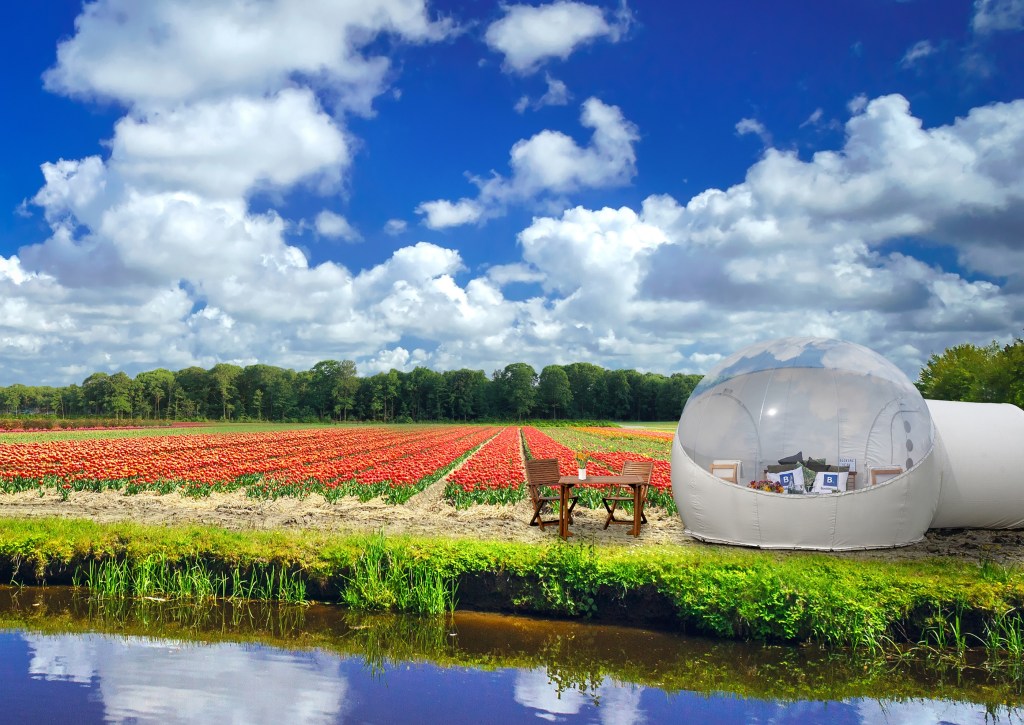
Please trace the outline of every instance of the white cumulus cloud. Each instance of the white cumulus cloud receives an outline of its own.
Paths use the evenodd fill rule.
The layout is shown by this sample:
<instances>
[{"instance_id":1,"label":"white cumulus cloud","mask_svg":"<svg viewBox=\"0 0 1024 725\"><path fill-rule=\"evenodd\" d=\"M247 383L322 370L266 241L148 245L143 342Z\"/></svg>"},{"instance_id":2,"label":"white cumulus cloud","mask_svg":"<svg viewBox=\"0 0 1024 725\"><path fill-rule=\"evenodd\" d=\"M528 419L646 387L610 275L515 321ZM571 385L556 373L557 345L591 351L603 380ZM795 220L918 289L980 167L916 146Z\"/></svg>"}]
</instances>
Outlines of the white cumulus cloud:
<instances>
[{"instance_id":1,"label":"white cumulus cloud","mask_svg":"<svg viewBox=\"0 0 1024 725\"><path fill-rule=\"evenodd\" d=\"M348 221L345 217L329 210L323 210L316 217L314 222L317 233L327 238L339 238L348 242L360 241L362 236Z\"/></svg>"},{"instance_id":2,"label":"white cumulus cloud","mask_svg":"<svg viewBox=\"0 0 1024 725\"><path fill-rule=\"evenodd\" d=\"M572 137L558 131L546 130L514 144L510 152L511 176L494 175L488 179L474 179L480 189L476 199L464 198L456 202L438 200L421 203L416 211L426 216L426 225L436 228L470 223L501 214L506 205L534 199L540 196L566 194L587 188L600 188L626 185L636 173L635 143L640 137L635 125L626 119L618 107L605 104L597 98L589 98L582 106L581 125L593 129L590 145L580 147Z\"/></svg>"},{"instance_id":3,"label":"white cumulus cloud","mask_svg":"<svg viewBox=\"0 0 1024 725\"><path fill-rule=\"evenodd\" d=\"M343 107L369 114L371 101L383 91L390 62L385 56L364 56L360 51L382 32L413 42L441 39L452 30L448 24L431 21L423 0L368 0L358 3L329 0L267 0L256 5L245 3L213 3L202 0L152 0L141 4L132 0L103 0L85 5L76 22L76 33L58 45L56 65L44 77L48 89L73 96L109 98L137 107L172 107L178 103L235 96L239 94L259 96L287 87L296 75L322 79L338 90Z\"/></svg>"},{"instance_id":4,"label":"white cumulus cloud","mask_svg":"<svg viewBox=\"0 0 1024 725\"><path fill-rule=\"evenodd\" d=\"M447 200L437 200L424 202L417 206L416 212L424 216L424 224L433 229L440 229L468 224L479 221L484 211L480 204L472 200L463 198L456 202L451 202Z\"/></svg>"},{"instance_id":5,"label":"white cumulus cloud","mask_svg":"<svg viewBox=\"0 0 1024 725\"><path fill-rule=\"evenodd\" d=\"M504 67L521 75L533 72L546 61L553 58L566 59L580 46L600 38L605 38L616 43L628 27L630 19L629 11L623 5L616 20L609 23L602 8L584 3L561 0L539 6L523 5L507 6L503 17L490 25L485 34L485 40L492 49L504 55Z\"/></svg>"},{"instance_id":6,"label":"white cumulus cloud","mask_svg":"<svg viewBox=\"0 0 1024 725\"><path fill-rule=\"evenodd\" d=\"M286 89L273 96L256 98L242 97L200 102L139 117L128 116L117 122L111 148L111 166L138 188L153 190L187 189L212 197L240 197L261 184L277 187L288 187L301 180L317 174L334 186L340 181L341 174L350 164L349 144L333 119L321 109L313 92L308 89Z\"/></svg>"}]
</instances>

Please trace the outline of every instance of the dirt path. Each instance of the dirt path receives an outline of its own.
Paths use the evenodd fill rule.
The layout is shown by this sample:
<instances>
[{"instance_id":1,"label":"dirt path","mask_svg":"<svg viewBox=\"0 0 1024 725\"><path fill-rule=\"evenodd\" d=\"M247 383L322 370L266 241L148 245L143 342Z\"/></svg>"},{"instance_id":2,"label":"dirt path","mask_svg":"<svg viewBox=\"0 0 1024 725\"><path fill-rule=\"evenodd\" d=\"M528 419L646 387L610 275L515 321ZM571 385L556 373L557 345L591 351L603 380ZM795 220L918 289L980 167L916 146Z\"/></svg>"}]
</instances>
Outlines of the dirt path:
<instances>
[{"instance_id":1,"label":"dirt path","mask_svg":"<svg viewBox=\"0 0 1024 725\"><path fill-rule=\"evenodd\" d=\"M305 499L283 498L273 501L249 500L243 492L217 494L201 499L144 493L129 496L118 492L75 492L64 502L57 493L0 494L0 517L77 517L102 522L133 521L148 524L200 523L236 530L307 529L344 533L384 531L389 534L407 534L503 541L540 543L553 541L558 535L553 526L542 530L527 525L532 513L528 500L514 505L477 505L459 512L443 500L444 481L433 484L403 505L389 505L377 500L363 502L347 497L332 505L316 494ZM838 556L892 560L918 560L934 556L977 562L989 560L1007 564L1024 564L1024 531L940 530L929 531L924 542L897 549L843 553ZM628 534L627 527L615 526L603 531L604 512L577 508L573 529L577 540L598 545L639 546L645 547L666 544L706 546L684 534L681 519L655 507L647 511L649 523L636 540Z\"/></svg>"},{"instance_id":2,"label":"dirt path","mask_svg":"<svg viewBox=\"0 0 1024 725\"><path fill-rule=\"evenodd\" d=\"M133 521L146 524L199 523L237 530L254 529L315 529L339 533L384 531L388 533L542 543L557 537L556 526L546 527L544 531L527 525L533 511L527 500L514 505L477 505L465 510L456 510L443 499L444 482L437 482L402 505L388 505L379 500L361 502L355 498L343 498L332 505L316 494L303 499L285 498L269 501L248 499L243 492L212 494L209 498L193 499L174 494L164 495L145 493L128 496L113 491L71 493L67 502L51 491L40 497L36 491L0 496L0 517L33 517L56 516L85 518L100 522ZM648 545L691 540L684 535L681 520L657 510L648 511L649 524L639 539L633 539L622 526L602 530L604 515L595 510L577 509L573 530L580 539L599 544Z\"/></svg>"}]
</instances>

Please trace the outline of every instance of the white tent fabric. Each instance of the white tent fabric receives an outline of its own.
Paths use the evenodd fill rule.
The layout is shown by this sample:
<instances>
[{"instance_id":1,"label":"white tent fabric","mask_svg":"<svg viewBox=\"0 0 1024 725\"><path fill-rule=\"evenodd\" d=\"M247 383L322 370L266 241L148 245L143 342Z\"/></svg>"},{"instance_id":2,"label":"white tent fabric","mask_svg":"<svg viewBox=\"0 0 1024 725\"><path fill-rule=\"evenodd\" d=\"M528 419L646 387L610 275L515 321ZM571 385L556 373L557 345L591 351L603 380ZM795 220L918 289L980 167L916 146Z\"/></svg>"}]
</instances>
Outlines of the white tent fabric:
<instances>
[{"instance_id":1,"label":"white tent fabric","mask_svg":"<svg viewBox=\"0 0 1024 725\"><path fill-rule=\"evenodd\" d=\"M938 508L931 523L931 528L1024 528L1024 411L1013 405L928 400L927 404L937 432L937 449L941 486Z\"/></svg>"},{"instance_id":2,"label":"white tent fabric","mask_svg":"<svg viewBox=\"0 0 1024 725\"><path fill-rule=\"evenodd\" d=\"M928 407L914 386L899 369L871 350L848 342L815 338L788 338L751 346L724 360L702 380L689 399L681 417L673 447L672 474L674 496L687 532L703 540L774 548L851 549L899 546L922 539L938 506L940 479L934 447L934 431ZM767 466L798 453L836 464L851 462L858 475L855 488L844 493L794 495L753 490L746 481L763 478ZM742 461L740 483L727 482L710 474L709 466L719 458ZM904 473L880 485L869 486L872 467L899 467Z\"/></svg>"},{"instance_id":3,"label":"white tent fabric","mask_svg":"<svg viewBox=\"0 0 1024 725\"><path fill-rule=\"evenodd\" d=\"M932 520L937 504L939 479L934 452L930 453L913 470L881 485L840 494L804 495L777 494L752 489L717 478L696 464L683 449L677 436L672 447L672 477L674 496L687 533L703 541L770 548L844 550L894 547L913 543L922 539Z\"/></svg>"}]
</instances>

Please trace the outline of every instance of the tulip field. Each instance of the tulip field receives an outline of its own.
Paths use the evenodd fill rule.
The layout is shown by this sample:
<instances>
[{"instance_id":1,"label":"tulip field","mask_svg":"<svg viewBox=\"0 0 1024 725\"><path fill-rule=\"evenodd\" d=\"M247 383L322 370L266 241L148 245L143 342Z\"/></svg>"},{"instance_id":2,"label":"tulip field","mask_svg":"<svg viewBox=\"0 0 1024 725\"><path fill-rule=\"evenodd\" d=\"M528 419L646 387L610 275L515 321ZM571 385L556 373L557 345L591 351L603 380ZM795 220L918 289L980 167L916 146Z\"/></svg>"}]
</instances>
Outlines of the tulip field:
<instances>
[{"instance_id":1,"label":"tulip field","mask_svg":"<svg viewBox=\"0 0 1024 725\"><path fill-rule=\"evenodd\" d=\"M76 491L118 490L128 494L146 491L202 496L216 492L242 490L254 499L320 494L330 501L353 495L363 500L379 497L390 503L402 503L434 482L444 479L444 497L458 508L481 503L511 503L524 498L524 458L558 457L563 474L576 474L575 452L586 451L592 459L586 466L592 475L617 473L625 460L654 460L652 503L671 506L668 454L671 435L621 429L540 429L531 427L471 425L353 426L250 432L198 433L102 438L68 438L0 443L0 493L37 490L42 494L51 488L67 499Z\"/></svg>"}]
</instances>

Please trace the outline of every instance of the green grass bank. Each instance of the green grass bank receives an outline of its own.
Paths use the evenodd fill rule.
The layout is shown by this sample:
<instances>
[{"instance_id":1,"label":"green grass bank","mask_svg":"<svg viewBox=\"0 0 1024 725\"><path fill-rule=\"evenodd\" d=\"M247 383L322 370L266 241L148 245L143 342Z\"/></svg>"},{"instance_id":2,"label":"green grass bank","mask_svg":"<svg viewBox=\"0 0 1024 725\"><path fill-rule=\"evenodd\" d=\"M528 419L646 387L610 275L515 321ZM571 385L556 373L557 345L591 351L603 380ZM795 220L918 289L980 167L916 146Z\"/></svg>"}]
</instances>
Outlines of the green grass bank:
<instances>
[{"instance_id":1,"label":"green grass bank","mask_svg":"<svg viewBox=\"0 0 1024 725\"><path fill-rule=\"evenodd\" d=\"M818 554L662 546L649 549L589 546L556 542L544 546L466 540L329 535L313 531L230 531L211 527L105 524L73 519L10 519L0 522L0 581L29 585L100 582L99 566L116 567L108 593L129 596L139 593L137 581L145 580L149 589L182 596L239 596L239 589L276 599L285 580L294 597L341 603L356 610L434 612L458 608L622 622L724 638L784 642L815 642L831 646L875 648L906 641L950 650L979 646L1020 660L1024 571L989 563L864 561ZM196 584L202 577L215 580L214 587Z\"/></svg>"}]
</instances>

